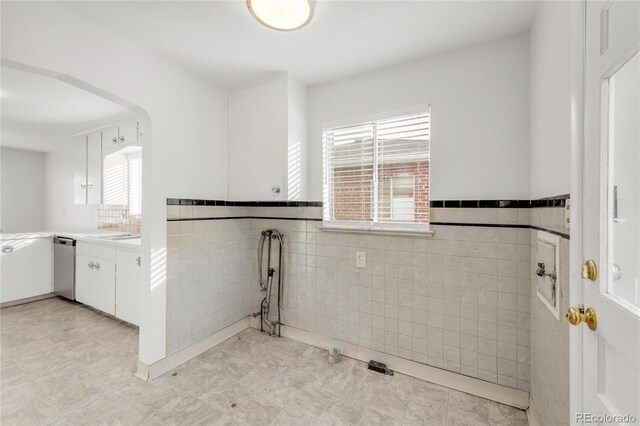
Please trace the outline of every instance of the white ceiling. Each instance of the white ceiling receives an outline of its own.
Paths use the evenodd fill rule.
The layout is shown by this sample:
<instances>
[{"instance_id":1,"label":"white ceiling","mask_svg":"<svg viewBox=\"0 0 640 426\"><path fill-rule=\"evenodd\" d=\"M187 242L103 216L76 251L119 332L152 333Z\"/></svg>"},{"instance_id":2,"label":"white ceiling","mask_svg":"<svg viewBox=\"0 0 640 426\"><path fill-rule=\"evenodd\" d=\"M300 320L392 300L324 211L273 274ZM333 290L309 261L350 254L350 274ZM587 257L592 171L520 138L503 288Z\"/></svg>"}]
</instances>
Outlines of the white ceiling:
<instances>
[{"instance_id":1,"label":"white ceiling","mask_svg":"<svg viewBox=\"0 0 640 426\"><path fill-rule=\"evenodd\" d=\"M58 2L63 6L116 32L224 86L231 86L276 72L286 71L310 85L314 85L413 60L528 30L536 8L536 1L335 1L317 0L314 18L308 26L298 31L285 33L267 29L254 20L247 10L244 0L222 1L172 1Z\"/></svg>"},{"instance_id":2,"label":"white ceiling","mask_svg":"<svg viewBox=\"0 0 640 426\"><path fill-rule=\"evenodd\" d=\"M47 152L60 148L69 143L72 135L117 122L134 118L133 113L121 106L54 78L44 76L3 66L1 67L0 82L1 111L0 144L5 147Z\"/></svg>"}]
</instances>

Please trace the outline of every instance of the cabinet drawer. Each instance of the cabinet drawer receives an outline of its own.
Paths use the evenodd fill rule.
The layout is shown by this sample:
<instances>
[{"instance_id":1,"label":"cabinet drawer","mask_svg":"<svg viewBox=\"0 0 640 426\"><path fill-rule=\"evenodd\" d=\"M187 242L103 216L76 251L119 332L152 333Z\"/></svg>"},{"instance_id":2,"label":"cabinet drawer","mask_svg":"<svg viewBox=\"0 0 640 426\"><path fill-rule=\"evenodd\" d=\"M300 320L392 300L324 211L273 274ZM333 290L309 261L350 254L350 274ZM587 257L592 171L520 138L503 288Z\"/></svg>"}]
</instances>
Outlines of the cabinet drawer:
<instances>
[{"instance_id":1,"label":"cabinet drawer","mask_svg":"<svg viewBox=\"0 0 640 426\"><path fill-rule=\"evenodd\" d=\"M76 252L78 255L82 254L91 257L100 257L116 261L115 260L116 256L116 252L115 248L106 246L79 241L76 248Z\"/></svg>"}]
</instances>

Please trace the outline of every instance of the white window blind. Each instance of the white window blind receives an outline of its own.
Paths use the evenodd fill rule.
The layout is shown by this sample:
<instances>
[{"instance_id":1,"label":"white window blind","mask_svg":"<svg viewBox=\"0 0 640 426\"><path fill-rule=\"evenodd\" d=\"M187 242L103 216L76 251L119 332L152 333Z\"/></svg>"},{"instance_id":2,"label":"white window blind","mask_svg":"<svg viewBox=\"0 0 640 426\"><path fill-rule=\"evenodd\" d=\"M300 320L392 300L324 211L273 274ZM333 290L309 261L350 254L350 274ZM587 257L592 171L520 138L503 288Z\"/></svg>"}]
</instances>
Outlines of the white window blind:
<instances>
[{"instance_id":1,"label":"white window blind","mask_svg":"<svg viewBox=\"0 0 640 426\"><path fill-rule=\"evenodd\" d=\"M129 185L126 155L118 152L105 156L104 163L104 180L103 191L104 204L109 205L124 205L128 204L128 185Z\"/></svg>"},{"instance_id":2,"label":"white window blind","mask_svg":"<svg viewBox=\"0 0 640 426\"><path fill-rule=\"evenodd\" d=\"M142 162L141 154L130 154L128 157L128 197L129 213L130 217L141 215L141 198Z\"/></svg>"},{"instance_id":3,"label":"white window blind","mask_svg":"<svg viewBox=\"0 0 640 426\"><path fill-rule=\"evenodd\" d=\"M329 224L367 226L379 224L417 224L427 226L429 218L429 171L430 115L428 111L394 118L329 129L323 131L324 147L324 221Z\"/></svg>"}]
</instances>

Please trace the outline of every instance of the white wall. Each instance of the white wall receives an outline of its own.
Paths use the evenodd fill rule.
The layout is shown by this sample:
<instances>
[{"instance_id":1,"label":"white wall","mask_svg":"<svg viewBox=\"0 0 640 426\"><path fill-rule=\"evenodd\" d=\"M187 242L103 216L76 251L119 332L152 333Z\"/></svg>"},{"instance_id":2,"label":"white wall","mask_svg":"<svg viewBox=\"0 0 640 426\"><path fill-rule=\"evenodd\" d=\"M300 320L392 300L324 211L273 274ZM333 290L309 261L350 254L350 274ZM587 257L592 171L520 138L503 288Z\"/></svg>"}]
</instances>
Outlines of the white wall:
<instances>
[{"instance_id":1,"label":"white wall","mask_svg":"<svg viewBox=\"0 0 640 426\"><path fill-rule=\"evenodd\" d=\"M0 148L0 228L4 232L35 232L45 230L45 155L40 152L22 150L7 148Z\"/></svg>"},{"instance_id":2,"label":"white wall","mask_svg":"<svg viewBox=\"0 0 640 426\"><path fill-rule=\"evenodd\" d=\"M143 271L146 281L141 291L140 360L149 365L165 356L166 320L166 197L203 198L226 198L226 124L225 97L223 91L189 72L118 35L65 9L64 5L51 2L3 2L1 6L1 48L3 65L39 67L94 93L131 108L144 115L142 256Z\"/></svg>"},{"instance_id":3,"label":"white wall","mask_svg":"<svg viewBox=\"0 0 640 426\"><path fill-rule=\"evenodd\" d=\"M45 201L46 215L45 219L46 229L52 231L89 231L97 229L98 205L75 205L74 200L74 150L73 141L71 137L67 147L47 153L45 157Z\"/></svg>"},{"instance_id":4,"label":"white wall","mask_svg":"<svg viewBox=\"0 0 640 426\"><path fill-rule=\"evenodd\" d=\"M541 2L530 33L531 77L530 91L531 97L531 198L539 198L570 193L570 169L571 107L571 59L570 2Z\"/></svg>"},{"instance_id":5,"label":"white wall","mask_svg":"<svg viewBox=\"0 0 640 426\"><path fill-rule=\"evenodd\" d=\"M288 162L287 173L288 183L287 187L288 193L288 200L293 200L295 201L308 199L308 111L308 91L306 86L300 82L289 77L287 97L288 105L287 117L288 127Z\"/></svg>"},{"instance_id":6,"label":"white wall","mask_svg":"<svg viewBox=\"0 0 640 426\"><path fill-rule=\"evenodd\" d=\"M237 90L231 91L228 95L228 130L229 198L233 200L287 200L286 184L287 148L287 76L282 76ZM281 187L281 193L275 198L271 190L274 185Z\"/></svg>"},{"instance_id":7,"label":"white wall","mask_svg":"<svg viewBox=\"0 0 640 426\"><path fill-rule=\"evenodd\" d=\"M357 120L422 104L430 104L432 109L432 130L431 199L529 199L529 36L525 33L471 47L412 63L312 88L309 93L309 199L322 200L322 125L338 121Z\"/></svg>"},{"instance_id":8,"label":"white wall","mask_svg":"<svg viewBox=\"0 0 640 426\"><path fill-rule=\"evenodd\" d=\"M571 102L573 85L572 76L572 29L571 2L540 2L530 33L531 76L531 198L539 198L569 193L571 186ZM569 353L569 327L563 317L556 319L537 296L532 288L531 307L531 397L542 424L567 425L571 423L569 405L570 372ZM570 297L569 273L570 269L569 246L567 239L562 239L560 252L561 274L560 308L562 313L568 309ZM545 226L536 222L536 215L532 215L532 225ZM532 253L535 257L536 248L532 246ZM551 224L560 228L561 223ZM532 279L538 279L532 272Z\"/></svg>"}]
</instances>

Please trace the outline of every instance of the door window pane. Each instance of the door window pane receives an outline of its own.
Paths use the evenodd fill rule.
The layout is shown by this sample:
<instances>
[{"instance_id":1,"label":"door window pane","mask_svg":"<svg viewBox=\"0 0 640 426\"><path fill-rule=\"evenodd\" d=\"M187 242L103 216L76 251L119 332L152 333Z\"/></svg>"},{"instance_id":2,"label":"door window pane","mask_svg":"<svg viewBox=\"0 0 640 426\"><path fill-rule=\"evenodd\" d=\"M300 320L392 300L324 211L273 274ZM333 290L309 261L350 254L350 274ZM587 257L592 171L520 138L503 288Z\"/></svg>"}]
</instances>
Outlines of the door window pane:
<instances>
[{"instance_id":1,"label":"door window pane","mask_svg":"<svg viewBox=\"0 0 640 426\"><path fill-rule=\"evenodd\" d=\"M623 301L626 306L636 313L640 312L640 133L640 55L638 53L611 76L608 82L608 141L609 145L608 156L608 227L609 249L607 264L606 288L608 293Z\"/></svg>"}]
</instances>

